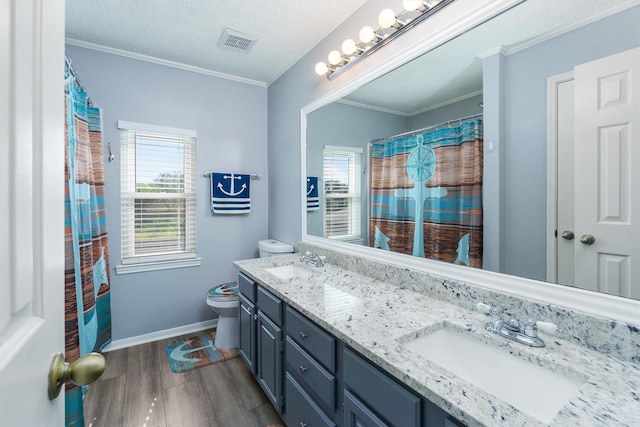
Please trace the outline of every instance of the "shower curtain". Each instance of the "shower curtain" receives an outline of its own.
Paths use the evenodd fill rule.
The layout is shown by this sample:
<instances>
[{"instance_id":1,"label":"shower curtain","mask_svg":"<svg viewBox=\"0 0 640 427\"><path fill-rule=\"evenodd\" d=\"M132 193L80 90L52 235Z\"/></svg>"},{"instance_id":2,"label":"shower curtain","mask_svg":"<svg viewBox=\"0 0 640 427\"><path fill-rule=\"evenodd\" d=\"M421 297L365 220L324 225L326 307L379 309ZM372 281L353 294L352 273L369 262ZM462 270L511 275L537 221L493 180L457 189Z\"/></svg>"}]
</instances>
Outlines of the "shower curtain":
<instances>
[{"instance_id":1,"label":"shower curtain","mask_svg":"<svg viewBox=\"0 0 640 427\"><path fill-rule=\"evenodd\" d=\"M482 193L483 155L482 122L480 118L461 123L458 127L448 127L417 135L372 144L370 166L371 209L370 232L371 246L383 249L446 262L475 267L482 267Z\"/></svg>"},{"instance_id":2,"label":"shower curtain","mask_svg":"<svg viewBox=\"0 0 640 427\"><path fill-rule=\"evenodd\" d=\"M65 287L65 360L70 363L89 352L102 350L111 340L110 288L109 283L109 256L104 193L104 173L101 122L101 111L91 106L87 95L75 76L68 60L65 65ZM83 401L84 388L68 382L66 386L65 405L66 426L84 426Z\"/></svg>"}]
</instances>

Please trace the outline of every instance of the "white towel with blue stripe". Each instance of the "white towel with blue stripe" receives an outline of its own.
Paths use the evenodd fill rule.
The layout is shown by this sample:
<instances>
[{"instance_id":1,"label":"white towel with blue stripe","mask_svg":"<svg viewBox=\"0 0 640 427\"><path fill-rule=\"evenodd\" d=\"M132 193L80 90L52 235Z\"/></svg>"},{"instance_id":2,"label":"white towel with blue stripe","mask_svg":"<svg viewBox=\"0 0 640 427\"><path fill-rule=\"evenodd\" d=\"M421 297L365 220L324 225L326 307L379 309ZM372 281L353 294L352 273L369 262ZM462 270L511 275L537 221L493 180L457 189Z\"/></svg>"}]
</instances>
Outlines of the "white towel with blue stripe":
<instances>
[{"instance_id":1,"label":"white towel with blue stripe","mask_svg":"<svg viewBox=\"0 0 640 427\"><path fill-rule=\"evenodd\" d=\"M307 177L306 193L307 195L307 211L319 210L319 200L318 181L318 177Z\"/></svg>"},{"instance_id":2,"label":"white towel with blue stripe","mask_svg":"<svg viewBox=\"0 0 640 427\"><path fill-rule=\"evenodd\" d=\"M246 214L250 212L250 174L221 173L211 173L211 209L214 214Z\"/></svg>"}]
</instances>

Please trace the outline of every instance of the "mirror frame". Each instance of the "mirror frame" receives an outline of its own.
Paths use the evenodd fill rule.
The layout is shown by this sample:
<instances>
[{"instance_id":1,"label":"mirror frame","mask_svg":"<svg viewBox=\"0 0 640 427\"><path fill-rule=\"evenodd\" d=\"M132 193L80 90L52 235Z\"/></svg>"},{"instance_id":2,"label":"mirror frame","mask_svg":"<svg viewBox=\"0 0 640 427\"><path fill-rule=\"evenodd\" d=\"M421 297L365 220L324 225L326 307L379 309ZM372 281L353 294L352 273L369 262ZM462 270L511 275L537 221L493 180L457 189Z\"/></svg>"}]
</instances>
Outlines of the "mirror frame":
<instances>
[{"instance_id":1,"label":"mirror frame","mask_svg":"<svg viewBox=\"0 0 640 427\"><path fill-rule=\"evenodd\" d=\"M302 242L335 251L389 264L396 267L407 268L423 273L446 278L500 293L561 307L637 326L640 309L640 301L556 284L435 261L403 254L384 251L370 247L346 243L307 234L306 187L301 185L301 229ZM391 55L388 60L358 75L302 108L300 120L301 126L301 183L306 182L306 139L307 115L316 110L335 101L362 86L448 41L456 35L467 31L502 12L521 3L524 0L502 0L493 2L465 20L451 32L444 31L441 40L425 39L411 48Z\"/></svg>"}]
</instances>

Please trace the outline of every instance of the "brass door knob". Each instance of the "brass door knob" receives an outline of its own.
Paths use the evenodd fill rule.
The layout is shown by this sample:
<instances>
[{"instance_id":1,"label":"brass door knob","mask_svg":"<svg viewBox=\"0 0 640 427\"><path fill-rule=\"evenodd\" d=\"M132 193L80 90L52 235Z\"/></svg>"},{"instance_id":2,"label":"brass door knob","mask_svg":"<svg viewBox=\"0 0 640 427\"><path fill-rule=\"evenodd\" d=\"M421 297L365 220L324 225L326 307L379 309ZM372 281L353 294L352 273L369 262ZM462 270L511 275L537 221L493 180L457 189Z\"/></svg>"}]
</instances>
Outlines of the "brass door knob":
<instances>
[{"instance_id":1,"label":"brass door knob","mask_svg":"<svg viewBox=\"0 0 640 427\"><path fill-rule=\"evenodd\" d=\"M580 237L580 242L586 245L591 245L595 242L595 238L593 235L585 234Z\"/></svg>"},{"instance_id":2,"label":"brass door knob","mask_svg":"<svg viewBox=\"0 0 640 427\"><path fill-rule=\"evenodd\" d=\"M90 353L82 357L70 364L64 361L64 357L62 353L58 353L54 357L50 366L48 392L49 398L52 400L58 396L62 387L65 382L70 381L77 385L87 385L98 379L104 371L106 366L105 358L100 353Z\"/></svg>"},{"instance_id":3,"label":"brass door knob","mask_svg":"<svg viewBox=\"0 0 640 427\"><path fill-rule=\"evenodd\" d=\"M571 231L563 231L561 235L562 238L566 240L573 240L575 236L573 232Z\"/></svg>"}]
</instances>

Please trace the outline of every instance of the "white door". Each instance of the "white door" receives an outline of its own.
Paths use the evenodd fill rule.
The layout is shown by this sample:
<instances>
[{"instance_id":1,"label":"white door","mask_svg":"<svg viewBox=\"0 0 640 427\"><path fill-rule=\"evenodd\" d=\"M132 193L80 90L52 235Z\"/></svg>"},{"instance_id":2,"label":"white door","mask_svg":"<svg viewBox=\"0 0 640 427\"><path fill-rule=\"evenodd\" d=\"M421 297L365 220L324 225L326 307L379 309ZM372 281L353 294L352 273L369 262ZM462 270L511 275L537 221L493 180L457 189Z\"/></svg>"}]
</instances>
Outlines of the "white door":
<instances>
[{"instance_id":1,"label":"white door","mask_svg":"<svg viewBox=\"0 0 640 427\"><path fill-rule=\"evenodd\" d=\"M640 298L640 48L638 48L575 67L575 232L575 285L588 289L626 297Z\"/></svg>"},{"instance_id":2,"label":"white door","mask_svg":"<svg viewBox=\"0 0 640 427\"><path fill-rule=\"evenodd\" d=\"M64 321L63 317L64 281L64 116L63 104L64 84L64 0L0 0L0 346L0 424L4 426L64 426L64 396L51 401L48 397L48 377L50 364L55 353L64 351Z\"/></svg>"}]
</instances>

